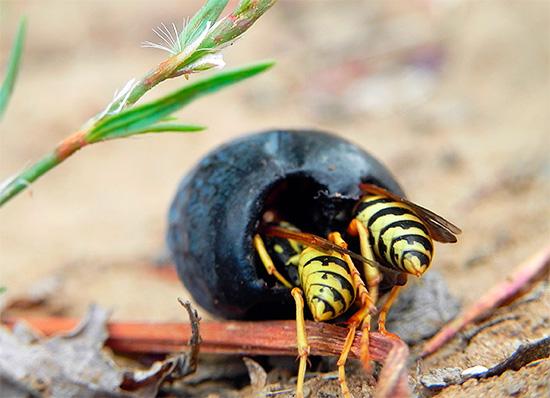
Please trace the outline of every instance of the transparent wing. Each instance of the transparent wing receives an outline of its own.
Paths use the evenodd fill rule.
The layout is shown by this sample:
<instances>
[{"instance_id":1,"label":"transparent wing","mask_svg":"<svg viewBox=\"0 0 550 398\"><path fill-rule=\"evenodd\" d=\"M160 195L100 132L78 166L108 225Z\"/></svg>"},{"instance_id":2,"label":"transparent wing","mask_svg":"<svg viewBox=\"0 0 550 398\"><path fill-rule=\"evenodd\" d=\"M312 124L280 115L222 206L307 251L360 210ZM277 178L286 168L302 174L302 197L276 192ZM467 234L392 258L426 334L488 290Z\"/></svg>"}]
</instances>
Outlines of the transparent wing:
<instances>
[{"instance_id":1,"label":"transparent wing","mask_svg":"<svg viewBox=\"0 0 550 398\"><path fill-rule=\"evenodd\" d=\"M379 267L379 264L345 248L344 248L316 235L304 232L292 230L276 226L261 224L258 229L259 232L264 234L297 241L303 244L314 248L323 252L329 252L333 250L343 254L345 254L358 261L371 264L372 266Z\"/></svg>"},{"instance_id":2,"label":"transparent wing","mask_svg":"<svg viewBox=\"0 0 550 398\"><path fill-rule=\"evenodd\" d=\"M423 220L427 227L431 237L435 240L444 243L456 243L457 241L456 235L462 233L461 229L437 214L421 206L409 201L375 185L369 184L360 184L360 189L367 194L386 196L405 204L413 210L417 216Z\"/></svg>"}]
</instances>

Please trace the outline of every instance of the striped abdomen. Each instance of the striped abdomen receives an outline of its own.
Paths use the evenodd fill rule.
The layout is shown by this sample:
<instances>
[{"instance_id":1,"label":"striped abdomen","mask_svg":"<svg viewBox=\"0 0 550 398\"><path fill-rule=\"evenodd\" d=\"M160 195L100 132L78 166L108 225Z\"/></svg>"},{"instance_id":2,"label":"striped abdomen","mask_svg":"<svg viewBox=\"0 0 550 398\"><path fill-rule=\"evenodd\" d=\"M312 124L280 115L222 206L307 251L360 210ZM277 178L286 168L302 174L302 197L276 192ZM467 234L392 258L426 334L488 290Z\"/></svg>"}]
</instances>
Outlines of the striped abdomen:
<instances>
[{"instance_id":1,"label":"striped abdomen","mask_svg":"<svg viewBox=\"0 0 550 398\"><path fill-rule=\"evenodd\" d=\"M423 274L431 263L434 249L432 240L424 223L406 204L384 196L368 196L363 198L356 208L356 218L368 229L370 244L378 260L382 263L404 272L419 276Z\"/></svg>"},{"instance_id":2,"label":"striped abdomen","mask_svg":"<svg viewBox=\"0 0 550 398\"><path fill-rule=\"evenodd\" d=\"M330 255L309 247L302 252L298 269L302 288L313 316L316 321L324 321L332 319L344 313L351 305L355 301L356 292L350 272L350 267L341 254L333 251Z\"/></svg>"},{"instance_id":3,"label":"striped abdomen","mask_svg":"<svg viewBox=\"0 0 550 398\"><path fill-rule=\"evenodd\" d=\"M299 286L300 282L298 272L298 264L300 253L303 251L304 247L301 243L290 239L276 236L267 236L265 240L266 249L278 270L286 277L293 286ZM300 232L298 228L287 222L282 221L277 223L270 223L269 225L280 227L296 232Z\"/></svg>"}]
</instances>

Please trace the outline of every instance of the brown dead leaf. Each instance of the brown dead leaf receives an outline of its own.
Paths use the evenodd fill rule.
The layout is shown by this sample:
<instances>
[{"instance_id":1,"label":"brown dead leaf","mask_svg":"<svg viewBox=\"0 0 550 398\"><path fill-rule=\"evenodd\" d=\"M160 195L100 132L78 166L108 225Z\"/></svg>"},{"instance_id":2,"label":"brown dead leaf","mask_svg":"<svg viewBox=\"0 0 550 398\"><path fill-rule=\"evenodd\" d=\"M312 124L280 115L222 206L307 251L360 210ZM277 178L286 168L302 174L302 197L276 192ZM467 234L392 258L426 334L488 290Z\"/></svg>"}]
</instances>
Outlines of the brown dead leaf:
<instances>
[{"instance_id":1,"label":"brown dead leaf","mask_svg":"<svg viewBox=\"0 0 550 398\"><path fill-rule=\"evenodd\" d=\"M42 336L28 326L20 322L11 333L7 327L0 328L0 344L2 351L0 358L0 379L4 395L7 391L13 397L25 397L30 394L41 397L74 397L85 398L89 397L140 398L155 396L161 383L181 364L181 357L174 357L162 362L156 362L148 371L139 371L131 369L121 370L102 350L108 336L106 324L110 312L94 304L87 315L78 326L68 333L61 333L48 338Z\"/></svg>"},{"instance_id":2,"label":"brown dead leaf","mask_svg":"<svg viewBox=\"0 0 550 398\"><path fill-rule=\"evenodd\" d=\"M244 356L243 360L247 368L249 374L250 380L250 384L254 392L260 392L266 386L267 382L267 374L261 365L252 359Z\"/></svg>"}]
</instances>

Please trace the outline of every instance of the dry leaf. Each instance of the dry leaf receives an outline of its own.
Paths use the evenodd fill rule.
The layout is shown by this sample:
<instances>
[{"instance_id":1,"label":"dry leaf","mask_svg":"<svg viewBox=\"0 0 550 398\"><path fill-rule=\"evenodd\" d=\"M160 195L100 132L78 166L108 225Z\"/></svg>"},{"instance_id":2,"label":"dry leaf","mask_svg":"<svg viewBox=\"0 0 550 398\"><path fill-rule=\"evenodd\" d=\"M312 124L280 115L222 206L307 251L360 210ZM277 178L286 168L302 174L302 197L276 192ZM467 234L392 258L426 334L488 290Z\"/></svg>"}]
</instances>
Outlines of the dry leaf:
<instances>
[{"instance_id":1,"label":"dry leaf","mask_svg":"<svg viewBox=\"0 0 550 398\"><path fill-rule=\"evenodd\" d=\"M0 344L2 351L0 358L0 378L4 397L7 391L10 397L26 397L30 394L40 397L113 397L120 398L125 397L140 398L155 396L161 383L176 369L180 371L179 367L185 354L154 364L148 371L124 370L119 369L110 358L103 353L102 349L108 336L106 326L109 312L94 304L81 324L68 333L63 333L47 338L40 336L33 330L21 323L15 327L12 334L7 327L0 328Z\"/></svg>"}]
</instances>

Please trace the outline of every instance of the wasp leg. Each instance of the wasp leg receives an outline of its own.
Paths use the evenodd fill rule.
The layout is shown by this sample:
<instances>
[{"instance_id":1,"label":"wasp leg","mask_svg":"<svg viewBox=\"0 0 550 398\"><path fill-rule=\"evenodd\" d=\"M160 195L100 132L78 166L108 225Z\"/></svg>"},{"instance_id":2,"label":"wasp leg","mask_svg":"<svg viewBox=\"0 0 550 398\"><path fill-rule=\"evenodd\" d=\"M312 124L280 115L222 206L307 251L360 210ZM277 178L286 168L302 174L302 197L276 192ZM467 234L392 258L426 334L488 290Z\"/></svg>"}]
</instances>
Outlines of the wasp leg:
<instances>
[{"instance_id":1,"label":"wasp leg","mask_svg":"<svg viewBox=\"0 0 550 398\"><path fill-rule=\"evenodd\" d=\"M370 325L369 298L367 301L362 303L360 309L355 314L351 316L348 322L348 333L344 347L337 363L339 374L339 380L344 397L350 397L345 378L345 372L344 367L355 337L356 330L362 323L362 333L360 359L366 372L370 372L371 368L370 359L368 350ZM365 287L364 289L366 294L368 295Z\"/></svg>"},{"instance_id":2,"label":"wasp leg","mask_svg":"<svg viewBox=\"0 0 550 398\"><path fill-rule=\"evenodd\" d=\"M345 372L344 367L352 345L356 330L359 326L363 325L362 330L363 330L361 351L360 355L363 366L365 370L370 371L370 364L368 348L369 342L368 334L370 329L370 314L376 311L375 305L364 283L358 270L349 256L344 255L344 258L348 264L357 293L357 299L360 304L360 308L348 321L348 326L349 330L344 348L337 363L339 372L339 379L344 397L350 397L345 378ZM329 235L329 240L338 245L346 245L338 232L334 232Z\"/></svg>"},{"instance_id":3,"label":"wasp leg","mask_svg":"<svg viewBox=\"0 0 550 398\"><path fill-rule=\"evenodd\" d=\"M303 311L304 303L302 295L302 291L299 287L294 287L291 292L296 304L297 345L298 349L299 363L299 367L297 379L297 387L296 398L303 398L303 388L306 368L309 352L309 347L307 343L307 337L305 327L304 313Z\"/></svg>"},{"instance_id":4,"label":"wasp leg","mask_svg":"<svg viewBox=\"0 0 550 398\"><path fill-rule=\"evenodd\" d=\"M359 326L363 324L362 330L363 332L361 343L362 343L360 357L364 370L370 372L371 368L368 350L369 340L368 334L370 327L370 298L364 284L362 284L365 296L361 300L361 307L355 314L351 316L348 322L348 334L342 351L337 363L339 375L339 381L343 396L349 398L350 396L349 390L347 386L345 372L345 364L355 337L356 331Z\"/></svg>"},{"instance_id":5,"label":"wasp leg","mask_svg":"<svg viewBox=\"0 0 550 398\"><path fill-rule=\"evenodd\" d=\"M348 337L344 349L338 362L339 370L340 372L340 365L343 373L343 368L354 338L356 329L362 325L362 333L360 353L360 359L366 372L370 372L371 368L369 352L369 337L371 314L376 308L363 282L359 276L359 284L356 280L356 286L360 307L358 311L350 317L347 323L350 330L348 333ZM349 339L349 346L347 345Z\"/></svg>"},{"instance_id":6,"label":"wasp leg","mask_svg":"<svg viewBox=\"0 0 550 398\"><path fill-rule=\"evenodd\" d=\"M371 261L375 261L375 260L369 241L369 233L366 227L357 219L353 219L348 228L348 232L352 235L358 235L359 237L360 247L362 256ZM368 263L363 263L363 269L367 281L369 298L375 303L378 299L378 286L380 282L380 274L377 268ZM370 330L371 316L369 312L365 317L363 324L360 353L360 358L365 371L370 371L371 367L368 348L369 344L369 336L368 334Z\"/></svg>"},{"instance_id":7,"label":"wasp leg","mask_svg":"<svg viewBox=\"0 0 550 398\"><path fill-rule=\"evenodd\" d=\"M269 275L273 275L285 286L289 288L294 286L288 282L279 272L276 268L269 254L268 253L264 243L260 236L257 233L254 237L254 247L260 258L265 268Z\"/></svg>"},{"instance_id":8,"label":"wasp leg","mask_svg":"<svg viewBox=\"0 0 550 398\"><path fill-rule=\"evenodd\" d=\"M369 242L369 233L366 227L357 219L352 219L348 228L348 233L355 236L359 235L360 248L362 256L371 261L376 262ZM378 298L378 287L381 277L377 268L369 263L364 263L364 272L366 279L369 293L374 302L376 302Z\"/></svg>"},{"instance_id":9,"label":"wasp leg","mask_svg":"<svg viewBox=\"0 0 550 398\"><path fill-rule=\"evenodd\" d=\"M345 368L345 364L351 348L355 335L357 324L353 323L348 325L349 331L342 351L337 363L338 369L340 387L342 392L342 394L345 398L349 398L351 397L346 381Z\"/></svg>"},{"instance_id":10,"label":"wasp leg","mask_svg":"<svg viewBox=\"0 0 550 398\"><path fill-rule=\"evenodd\" d=\"M358 299L361 304L361 309L357 313L357 314L365 312L365 316L372 313L376 312L375 301L363 282L361 275L348 255L342 254L349 267L353 282L357 292ZM347 245L338 232L332 232L328 237L330 241L342 247L347 248ZM373 267L377 274L379 272ZM361 322L364 318L364 315L361 319Z\"/></svg>"},{"instance_id":11,"label":"wasp leg","mask_svg":"<svg viewBox=\"0 0 550 398\"><path fill-rule=\"evenodd\" d=\"M386 319L387 313L389 309L393 303L402 287L403 286L394 286L391 291L389 296L387 300L381 309L379 315L378 322L378 326L379 332L387 336L399 339L399 337L395 334L388 332L385 326Z\"/></svg>"}]
</instances>

